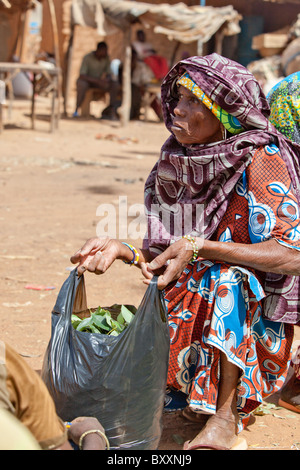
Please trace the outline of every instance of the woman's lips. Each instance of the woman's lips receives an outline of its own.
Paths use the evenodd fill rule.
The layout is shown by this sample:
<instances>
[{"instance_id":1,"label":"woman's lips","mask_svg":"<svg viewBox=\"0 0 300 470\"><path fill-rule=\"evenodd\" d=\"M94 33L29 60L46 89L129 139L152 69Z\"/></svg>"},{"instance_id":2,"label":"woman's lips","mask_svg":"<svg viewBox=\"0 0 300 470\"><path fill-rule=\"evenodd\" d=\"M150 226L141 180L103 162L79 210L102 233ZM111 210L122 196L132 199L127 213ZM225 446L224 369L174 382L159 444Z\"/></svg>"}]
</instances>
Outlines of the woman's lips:
<instances>
[{"instance_id":1,"label":"woman's lips","mask_svg":"<svg viewBox=\"0 0 300 470\"><path fill-rule=\"evenodd\" d=\"M179 124L174 122L171 127L172 130L175 131L184 131L184 128L180 125Z\"/></svg>"}]
</instances>

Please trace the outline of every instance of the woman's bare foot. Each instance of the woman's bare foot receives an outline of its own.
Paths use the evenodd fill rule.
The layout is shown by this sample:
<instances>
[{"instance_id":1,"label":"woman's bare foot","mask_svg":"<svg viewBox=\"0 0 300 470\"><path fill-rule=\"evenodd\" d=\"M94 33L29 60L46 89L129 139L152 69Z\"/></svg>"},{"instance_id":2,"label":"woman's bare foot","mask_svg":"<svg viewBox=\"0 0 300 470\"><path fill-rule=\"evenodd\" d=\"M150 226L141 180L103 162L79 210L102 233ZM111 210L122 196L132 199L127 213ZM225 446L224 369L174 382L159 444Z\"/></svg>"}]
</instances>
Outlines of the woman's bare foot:
<instances>
[{"instance_id":1,"label":"woman's bare foot","mask_svg":"<svg viewBox=\"0 0 300 470\"><path fill-rule=\"evenodd\" d=\"M218 389L218 396L216 410L216 414L210 416L203 428L199 425L199 430L197 436L191 441L184 443L184 450L190 450L199 448L214 449L232 449L238 442L238 425L239 417L237 409L237 387L240 371L236 365L229 361L224 353L220 353L220 379ZM243 449L247 449L247 443L243 439Z\"/></svg>"},{"instance_id":2,"label":"woman's bare foot","mask_svg":"<svg viewBox=\"0 0 300 470\"><path fill-rule=\"evenodd\" d=\"M224 449L231 449L237 441L237 428L235 419L226 419L218 415L218 413L209 417L205 426L195 438L191 441L187 441L184 445L184 450L189 450L197 448L199 446L201 448L213 449L217 448Z\"/></svg>"}]
</instances>

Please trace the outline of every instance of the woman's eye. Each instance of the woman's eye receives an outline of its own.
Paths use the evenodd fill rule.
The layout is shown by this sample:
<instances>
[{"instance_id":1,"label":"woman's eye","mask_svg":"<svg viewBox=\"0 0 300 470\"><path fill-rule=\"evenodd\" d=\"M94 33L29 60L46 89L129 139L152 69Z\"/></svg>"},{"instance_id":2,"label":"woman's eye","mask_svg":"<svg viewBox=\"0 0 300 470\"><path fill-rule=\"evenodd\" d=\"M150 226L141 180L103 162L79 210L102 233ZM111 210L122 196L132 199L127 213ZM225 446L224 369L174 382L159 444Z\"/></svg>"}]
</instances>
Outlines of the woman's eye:
<instances>
[{"instance_id":1,"label":"woman's eye","mask_svg":"<svg viewBox=\"0 0 300 470\"><path fill-rule=\"evenodd\" d=\"M195 96L186 97L186 96L182 94L178 94L177 104L181 102L185 102L187 104L199 104L200 102L200 100Z\"/></svg>"},{"instance_id":2,"label":"woman's eye","mask_svg":"<svg viewBox=\"0 0 300 470\"><path fill-rule=\"evenodd\" d=\"M199 104L200 101L199 100L197 97L193 97L190 99L192 103Z\"/></svg>"}]
</instances>

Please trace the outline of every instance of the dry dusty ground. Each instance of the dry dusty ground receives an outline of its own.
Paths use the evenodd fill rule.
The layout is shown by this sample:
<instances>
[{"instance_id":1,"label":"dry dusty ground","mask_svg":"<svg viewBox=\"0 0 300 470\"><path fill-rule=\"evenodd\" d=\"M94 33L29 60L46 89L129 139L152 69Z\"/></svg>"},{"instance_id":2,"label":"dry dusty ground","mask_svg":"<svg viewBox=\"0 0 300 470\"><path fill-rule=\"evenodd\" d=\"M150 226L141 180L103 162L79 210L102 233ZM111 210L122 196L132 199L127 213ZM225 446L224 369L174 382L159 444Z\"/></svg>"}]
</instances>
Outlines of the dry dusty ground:
<instances>
[{"instance_id":1,"label":"dry dusty ground","mask_svg":"<svg viewBox=\"0 0 300 470\"><path fill-rule=\"evenodd\" d=\"M47 99L39 97L37 101L38 117L35 130L31 131L29 117L30 105L28 101L15 100L11 118L5 113L6 130L1 134L0 173L1 198L0 203L1 240L0 253L0 273L1 291L0 338L15 347L35 370L40 370L50 334L51 312L61 285L68 275L70 266L69 258L89 238L96 235L97 225L102 218L97 215L97 207L104 203L112 204L117 210L120 196L126 197L128 206L143 203L143 186L148 173L157 159L160 147L167 135L164 125L154 120L150 122L131 122L125 129L118 124L100 120L62 119L57 132L50 134L47 118L49 104ZM278 398L275 394L265 405L263 415L254 417L250 426L243 433L247 439L250 449L279 450L300 449L300 416L275 407ZM139 303L145 290L139 270L116 262L105 275L98 277L90 274L86 276L87 297L90 306L107 305L114 303ZM177 413L164 414L164 428L160 449L165 450L181 449L184 441L191 438L196 432L195 426L187 422ZM52 286L52 290L27 290L26 285ZM300 333L297 327L294 346L300 342Z\"/></svg>"}]
</instances>

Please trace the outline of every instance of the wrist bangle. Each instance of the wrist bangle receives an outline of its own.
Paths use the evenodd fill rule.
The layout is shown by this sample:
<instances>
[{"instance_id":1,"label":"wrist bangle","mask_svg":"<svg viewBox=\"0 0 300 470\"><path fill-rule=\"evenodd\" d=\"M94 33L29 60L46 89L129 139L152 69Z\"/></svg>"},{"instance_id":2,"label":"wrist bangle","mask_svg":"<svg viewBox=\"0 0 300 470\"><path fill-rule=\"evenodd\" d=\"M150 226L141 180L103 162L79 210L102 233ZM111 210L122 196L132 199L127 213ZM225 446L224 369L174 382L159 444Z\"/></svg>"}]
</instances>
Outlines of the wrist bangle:
<instances>
[{"instance_id":1,"label":"wrist bangle","mask_svg":"<svg viewBox=\"0 0 300 470\"><path fill-rule=\"evenodd\" d=\"M124 263L127 264L133 265L133 264L137 265L139 260L139 254L137 250L131 245L124 242L121 242L125 245L130 249L133 254L133 259L131 261L127 261L123 260Z\"/></svg>"},{"instance_id":2,"label":"wrist bangle","mask_svg":"<svg viewBox=\"0 0 300 470\"><path fill-rule=\"evenodd\" d=\"M199 249L196 242L194 238L188 235L183 236L183 238L187 240L192 244L193 253L192 260L191 258L190 263L194 263L198 257L198 253Z\"/></svg>"},{"instance_id":3,"label":"wrist bangle","mask_svg":"<svg viewBox=\"0 0 300 470\"><path fill-rule=\"evenodd\" d=\"M110 445L107 436L100 430L96 429L94 430L89 430L85 432L80 436L79 443L79 449L82 450L82 446L84 438L88 435L94 433L98 434L101 437L105 440L106 446L106 450L108 450L110 449Z\"/></svg>"}]
</instances>

